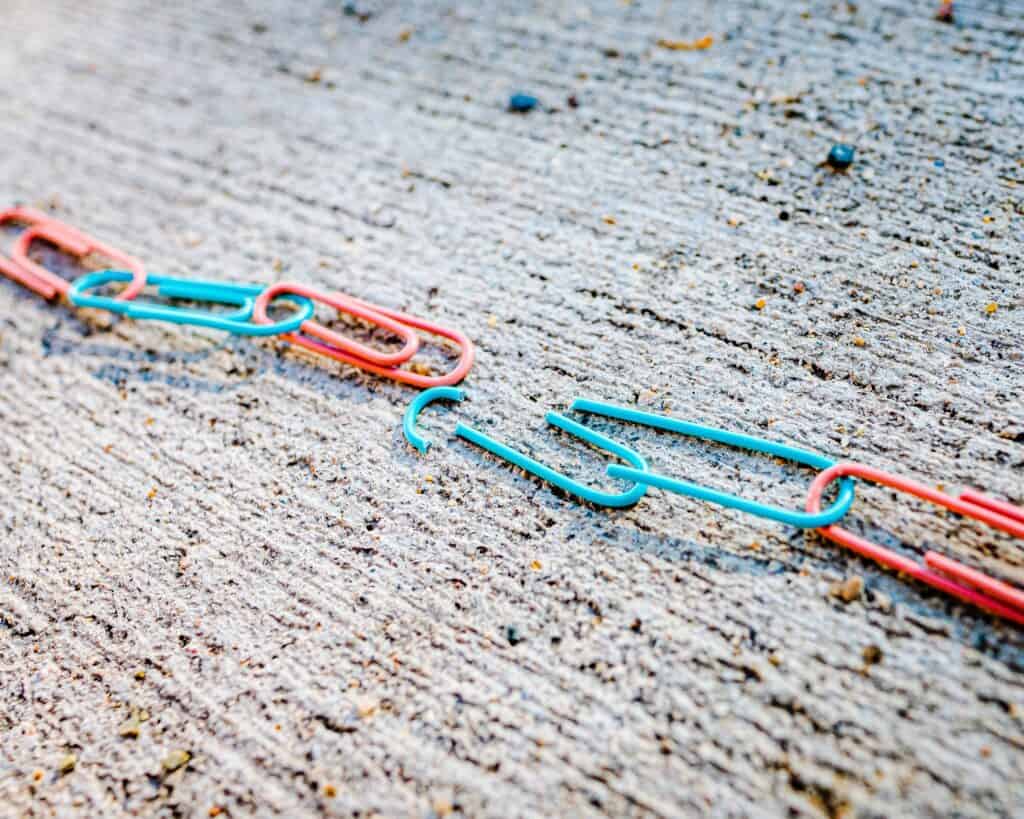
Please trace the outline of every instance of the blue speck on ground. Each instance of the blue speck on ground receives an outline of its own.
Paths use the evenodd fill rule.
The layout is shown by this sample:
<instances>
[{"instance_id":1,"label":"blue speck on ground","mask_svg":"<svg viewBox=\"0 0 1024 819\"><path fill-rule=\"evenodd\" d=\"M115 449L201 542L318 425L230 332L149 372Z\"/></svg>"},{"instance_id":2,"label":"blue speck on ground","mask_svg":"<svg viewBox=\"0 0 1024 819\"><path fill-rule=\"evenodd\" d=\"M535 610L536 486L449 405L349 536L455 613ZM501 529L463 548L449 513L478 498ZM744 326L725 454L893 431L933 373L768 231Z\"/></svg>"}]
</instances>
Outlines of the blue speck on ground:
<instances>
[{"instance_id":1,"label":"blue speck on ground","mask_svg":"<svg viewBox=\"0 0 1024 819\"><path fill-rule=\"evenodd\" d=\"M854 160L855 148L850 145L840 143L833 145L828 155L827 162L834 169L844 170L850 167Z\"/></svg>"},{"instance_id":2,"label":"blue speck on ground","mask_svg":"<svg viewBox=\"0 0 1024 819\"><path fill-rule=\"evenodd\" d=\"M517 113L525 113L530 111L537 107L539 100L535 97L531 95L523 93L515 93L509 99L508 110Z\"/></svg>"}]
</instances>

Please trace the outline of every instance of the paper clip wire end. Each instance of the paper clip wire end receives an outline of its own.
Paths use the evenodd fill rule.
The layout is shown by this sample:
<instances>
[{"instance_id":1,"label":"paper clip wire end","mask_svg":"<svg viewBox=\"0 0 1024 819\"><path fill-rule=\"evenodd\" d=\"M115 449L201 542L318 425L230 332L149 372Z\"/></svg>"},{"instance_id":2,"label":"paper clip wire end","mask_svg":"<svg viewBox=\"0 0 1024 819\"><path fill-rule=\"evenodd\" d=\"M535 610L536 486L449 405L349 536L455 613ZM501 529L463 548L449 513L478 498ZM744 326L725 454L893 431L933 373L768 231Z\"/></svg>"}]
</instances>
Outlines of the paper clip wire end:
<instances>
[{"instance_id":1,"label":"paper clip wire end","mask_svg":"<svg viewBox=\"0 0 1024 819\"><path fill-rule=\"evenodd\" d=\"M420 413L430 404L435 401L445 399L460 402L465 399L465 390L454 387L442 386L429 389L419 394L410 404L405 413L403 420L403 432L406 439L409 443L425 455L431 445L430 441L418 433L416 426Z\"/></svg>"},{"instance_id":2,"label":"paper clip wire end","mask_svg":"<svg viewBox=\"0 0 1024 819\"><path fill-rule=\"evenodd\" d=\"M456 434L495 455L557 486L567 492L599 506L624 507L635 505L644 495L647 488L645 484L635 483L627 492L611 493L595 490L544 465L539 462L467 425L461 423L456 426ZM630 463L638 470L647 470L647 463L639 453L565 416L550 411L545 417L548 423Z\"/></svg>"}]
</instances>

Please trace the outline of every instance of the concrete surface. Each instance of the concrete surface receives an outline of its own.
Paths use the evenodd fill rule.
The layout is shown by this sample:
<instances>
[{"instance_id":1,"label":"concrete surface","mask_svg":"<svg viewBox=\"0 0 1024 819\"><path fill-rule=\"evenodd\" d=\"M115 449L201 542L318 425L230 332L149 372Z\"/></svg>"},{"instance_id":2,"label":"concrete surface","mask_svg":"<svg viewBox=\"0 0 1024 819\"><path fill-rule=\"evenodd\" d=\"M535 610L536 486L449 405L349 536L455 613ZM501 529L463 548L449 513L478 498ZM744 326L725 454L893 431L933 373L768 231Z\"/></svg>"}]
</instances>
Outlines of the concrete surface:
<instances>
[{"instance_id":1,"label":"concrete surface","mask_svg":"<svg viewBox=\"0 0 1024 819\"><path fill-rule=\"evenodd\" d=\"M926 2L369 2L183 4L141 0L7 0L3 12L0 172L8 201L31 201L146 259L152 271L268 282L286 277L335 288L461 327L480 344L466 404L431 408L422 426L438 443L425 458L403 443L398 424L413 391L268 344L72 311L0 281L0 613L0 813L4 816L646 816L1007 817L1024 815L1024 634L821 541L817 536L654 491L631 511L589 509L451 437L457 419L476 423L577 475L606 485L600 455L544 427L543 414L581 395L652 408L884 466L952 490L969 484L1024 503L1022 211L1024 74L1021 4L976 1L945 26ZM1024 583L1022 545L878 488L861 487L849 525L918 556L929 546ZM637 444L659 468L788 505L801 505L808 472L626 426L600 422L596 427ZM844 175L818 166L835 140L856 143L856 164ZM524 117L503 110L509 93L534 92L542 106ZM710 36L709 50L670 50L657 42ZM829 589L859 576L865 591L847 604Z\"/></svg>"}]
</instances>

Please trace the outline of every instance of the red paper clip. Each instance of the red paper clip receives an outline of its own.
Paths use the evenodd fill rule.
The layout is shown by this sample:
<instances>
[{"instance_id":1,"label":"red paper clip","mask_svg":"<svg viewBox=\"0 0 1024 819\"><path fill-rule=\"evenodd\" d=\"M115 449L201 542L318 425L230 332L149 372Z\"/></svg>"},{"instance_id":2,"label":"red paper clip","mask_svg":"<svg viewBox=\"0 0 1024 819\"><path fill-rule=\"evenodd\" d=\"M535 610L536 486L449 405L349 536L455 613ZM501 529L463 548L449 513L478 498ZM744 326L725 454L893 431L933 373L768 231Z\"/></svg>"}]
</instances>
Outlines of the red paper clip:
<instances>
[{"instance_id":1,"label":"red paper clip","mask_svg":"<svg viewBox=\"0 0 1024 819\"><path fill-rule=\"evenodd\" d=\"M77 230L44 212L25 206L17 206L0 212L0 225L13 222L29 225L49 224L59 231L64 231L71 234L79 234Z\"/></svg>"},{"instance_id":2,"label":"red paper clip","mask_svg":"<svg viewBox=\"0 0 1024 819\"><path fill-rule=\"evenodd\" d=\"M14 264L22 270L16 279L47 300L59 295L66 295L71 284L28 257L30 245L36 240L45 241L72 255L81 258L94 253L107 257L121 267L133 273L132 279L117 298L124 300L133 299L145 287L146 275L143 263L137 259L105 244L78 230L55 220L48 220L34 225L21 233L12 247L11 256Z\"/></svg>"},{"instance_id":3,"label":"red paper clip","mask_svg":"<svg viewBox=\"0 0 1024 819\"><path fill-rule=\"evenodd\" d=\"M48 225L56 232L63 233L68 242L74 242L73 236L78 235L76 230L43 212L30 207L18 206L0 212L0 225L14 222L31 226ZM0 255L0 273L13 280L39 293L35 277L13 261Z\"/></svg>"},{"instance_id":4,"label":"red paper clip","mask_svg":"<svg viewBox=\"0 0 1024 819\"><path fill-rule=\"evenodd\" d=\"M397 311L359 300L341 293L325 294L314 289L289 284L290 291L330 304L333 298L348 305L344 310L351 312L350 308L359 307L405 326L450 339L460 346L461 352L460 360L454 369L448 373L440 376L423 375L394 366L382 366L321 341L294 334L283 336L288 341L309 350L389 379L421 388L451 385L461 382L472 367L475 353L472 342L462 333ZM253 313L253 320L262 323L268 322L267 307L278 285L265 290L257 299Z\"/></svg>"},{"instance_id":5,"label":"red paper clip","mask_svg":"<svg viewBox=\"0 0 1024 819\"><path fill-rule=\"evenodd\" d=\"M339 334L312 320L304 321L300 327L302 333L312 336L334 349L344 351L357 358L386 367L397 365L409 360L419 350L420 338L407 326L384 315L375 308L358 302L350 297L339 293L328 294L306 285L288 282L282 282L268 287L259 294L254 309L254 322L267 323L267 305L278 296L289 294L301 296L327 305L341 312L363 319L391 332L405 340L405 344L401 350L395 353L382 353ZM284 340L304 346L307 340L297 333L282 334Z\"/></svg>"},{"instance_id":6,"label":"red paper clip","mask_svg":"<svg viewBox=\"0 0 1024 819\"><path fill-rule=\"evenodd\" d=\"M926 552L924 565L858 536L836 525L816 530L827 538L881 564L1004 618L1024 625L1024 592L992 577L932 551ZM819 511L822 494L831 482L843 476L854 476L899 490L944 507L958 514L978 520L1019 538L1024 538L1024 512L1009 504L989 498L975 490L966 490L957 498L911 480L860 464L846 462L837 464L821 472L811 484L806 501L806 511L814 513Z\"/></svg>"}]
</instances>

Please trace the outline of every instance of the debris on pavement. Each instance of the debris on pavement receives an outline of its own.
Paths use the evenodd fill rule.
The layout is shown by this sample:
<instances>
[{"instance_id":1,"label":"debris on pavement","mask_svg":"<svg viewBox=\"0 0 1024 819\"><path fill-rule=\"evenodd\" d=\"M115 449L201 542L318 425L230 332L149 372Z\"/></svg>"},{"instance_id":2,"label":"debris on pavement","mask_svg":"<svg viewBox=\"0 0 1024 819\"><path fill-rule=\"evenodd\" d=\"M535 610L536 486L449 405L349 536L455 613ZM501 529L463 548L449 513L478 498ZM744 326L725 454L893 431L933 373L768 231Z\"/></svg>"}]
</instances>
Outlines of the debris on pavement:
<instances>
[{"instance_id":1,"label":"debris on pavement","mask_svg":"<svg viewBox=\"0 0 1024 819\"><path fill-rule=\"evenodd\" d=\"M528 113L538 106L539 102L537 97L524 93L515 93L509 98L508 111L516 113Z\"/></svg>"},{"instance_id":2,"label":"debris on pavement","mask_svg":"<svg viewBox=\"0 0 1024 819\"><path fill-rule=\"evenodd\" d=\"M853 146L842 143L836 143L830 150L826 160L827 164L834 169L840 171L845 171L851 166L854 160L855 150Z\"/></svg>"},{"instance_id":3,"label":"debris on pavement","mask_svg":"<svg viewBox=\"0 0 1024 819\"><path fill-rule=\"evenodd\" d=\"M707 35L693 41L687 41L664 38L657 39L657 45L664 49L676 51L684 51L705 50L710 48L714 44L714 39L712 35Z\"/></svg>"}]
</instances>

